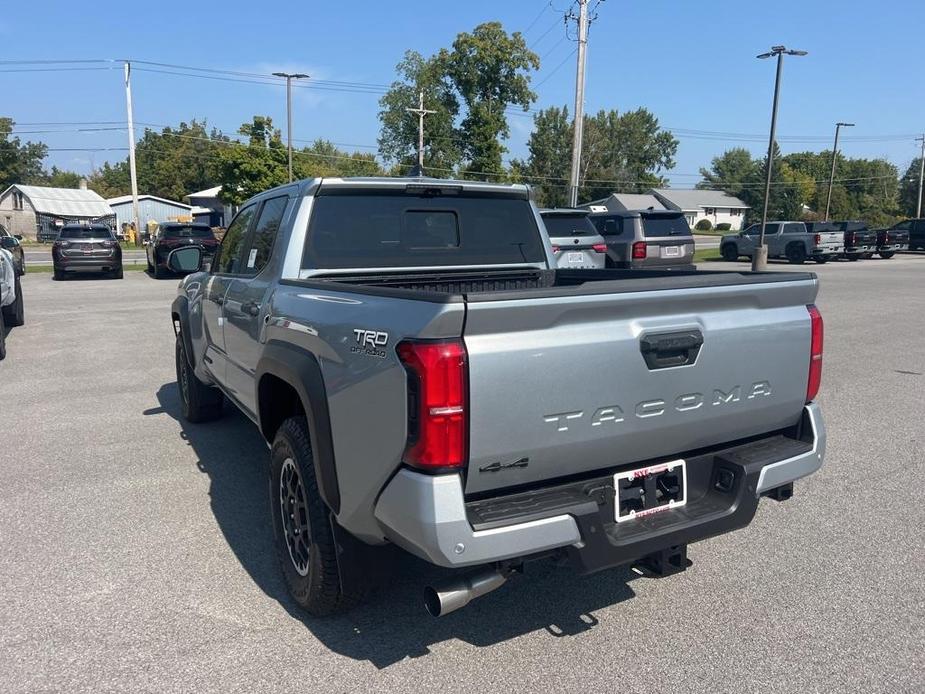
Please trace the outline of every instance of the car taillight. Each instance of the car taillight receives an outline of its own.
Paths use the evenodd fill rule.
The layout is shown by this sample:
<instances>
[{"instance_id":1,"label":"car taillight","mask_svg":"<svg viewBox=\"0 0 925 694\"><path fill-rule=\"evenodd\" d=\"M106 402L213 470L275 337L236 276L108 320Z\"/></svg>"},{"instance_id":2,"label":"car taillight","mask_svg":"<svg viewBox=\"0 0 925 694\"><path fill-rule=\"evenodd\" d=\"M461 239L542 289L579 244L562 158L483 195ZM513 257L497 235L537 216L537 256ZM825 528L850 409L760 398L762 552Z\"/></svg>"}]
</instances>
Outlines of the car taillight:
<instances>
[{"instance_id":1,"label":"car taillight","mask_svg":"<svg viewBox=\"0 0 925 694\"><path fill-rule=\"evenodd\" d=\"M605 244L593 244L592 247L593 250L598 253L606 253L607 251L607 245Z\"/></svg>"},{"instance_id":2,"label":"car taillight","mask_svg":"<svg viewBox=\"0 0 925 694\"><path fill-rule=\"evenodd\" d=\"M460 339L435 342L403 341L397 347L398 355L409 374L409 437L403 458L405 462L416 467L430 470L463 467L467 460L468 416L467 412L468 388L467 350Z\"/></svg>"},{"instance_id":3,"label":"car taillight","mask_svg":"<svg viewBox=\"0 0 925 694\"><path fill-rule=\"evenodd\" d=\"M811 334L810 361L806 397L807 403L815 399L818 393L821 383L823 352L823 338L824 328L821 314L815 305L808 305L807 309L811 319Z\"/></svg>"},{"instance_id":4,"label":"car taillight","mask_svg":"<svg viewBox=\"0 0 925 694\"><path fill-rule=\"evenodd\" d=\"M646 242L641 241L633 243L632 248L632 259L645 259L647 254L647 246Z\"/></svg>"},{"instance_id":5,"label":"car taillight","mask_svg":"<svg viewBox=\"0 0 925 694\"><path fill-rule=\"evenodd\" d=\"M889 244L890 242L890 236L889 231L886 231L884 235L884 244Z\"/></svg>"},{"instance_id":6,"label":"car taillight","mask_svg":"<svg viewBox=\"0 0 925 694\"><path fill-rule=\"evenodd\" d=\"M815 234L814 239L814 244L817 246L821 245L821 234Z\"/></svg>"}]
</instances>

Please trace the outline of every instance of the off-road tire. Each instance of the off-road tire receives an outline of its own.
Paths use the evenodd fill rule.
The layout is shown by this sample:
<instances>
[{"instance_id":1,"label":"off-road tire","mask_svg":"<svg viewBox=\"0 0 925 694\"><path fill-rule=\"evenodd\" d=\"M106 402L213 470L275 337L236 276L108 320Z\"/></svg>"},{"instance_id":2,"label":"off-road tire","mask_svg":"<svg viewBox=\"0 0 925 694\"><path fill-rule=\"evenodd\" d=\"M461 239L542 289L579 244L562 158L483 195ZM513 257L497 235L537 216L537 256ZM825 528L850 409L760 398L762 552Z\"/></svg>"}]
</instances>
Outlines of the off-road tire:
<instances>
[{"instance_id":1,"label":"off-road tire","mask_svg":"<svg viewBox=\"0 0 925 694\"><path fill-rule=\"evenodd\" d=\"M728 262L734 262L738 260L739 255L737 245L732 243L727 243L722 246L721 250L721 254L724 260Z\"/></svg>"},{"instance_id":2,"label":"off-road tire","mask_svg":"<svg viewBox=\"0 0 925 694\"><path fill-rule=\"evenodd\" d=\"M19 276L15 276L14 285L16 297L14 303L3 308L2 311L4 322L11 327L18 327L24 325L24 300L21 288L21 281Z\"/></svg>"},{"instance_id":3,"label":"off-road tire","mask_svg":"<svg viewBox=\"0 0 925 694\"><path fill-rule=\"evenodd\" d=\"M786 256L790 264L802 264L806 261L807 257L805 249L800 243L792 243L786 249Z\"/></svg>"},{"instance_id":4,"label":"off-road tire","mask_svg":"<svg viewBox=\"0 0 925 694\"><path fill-rule=\"evenodd\" d=\"M200 423L218 419L222 414L224 397L220 390L202 383L195 374L188 360L182 338L182 334L178 333L175 352L177 380L179 392L182 416L187 421L194 423Z\"/></svg>"},{"instance_id":5,"label":"off-road tire","mask_svg":"<svg viewBox=\"0 0 925 694\"><path fill-rule=\"evenodd\" d=\"M369 584L359 581L360 593L347 595L341 590L336 544L331 526L330 511L321 499L315 474L309 429L304 416L287 418L277 430L271 450L269 491L271 512L277 557L288 591L298 605L313 616L324 616L345 611L364 599L368 593ZM300 478L302 497L293 504L293 497L289 497L285 503L307 521L303 526L300 537L308 536L310 540L306 549L304 543L300 545L306 571L301 574L290 550L284 525L281 477L285 466L288 470L291 481L292 466L286 463L291 461ZM297 520L290 514L290 524Z\"/></svg>"}]
</instances>

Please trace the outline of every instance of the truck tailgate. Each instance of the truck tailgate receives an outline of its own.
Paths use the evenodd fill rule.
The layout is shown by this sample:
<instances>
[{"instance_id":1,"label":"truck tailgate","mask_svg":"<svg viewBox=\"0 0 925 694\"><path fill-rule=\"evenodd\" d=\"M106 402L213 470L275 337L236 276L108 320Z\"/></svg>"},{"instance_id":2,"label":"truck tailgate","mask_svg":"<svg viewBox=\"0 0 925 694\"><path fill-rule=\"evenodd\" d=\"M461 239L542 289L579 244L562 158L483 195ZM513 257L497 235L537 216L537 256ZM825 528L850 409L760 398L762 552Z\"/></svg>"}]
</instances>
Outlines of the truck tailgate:
<instances>
[{"instance_id":1,"label":"truck tailgate","mask_svg":"<svg viewBox=\"0 0 925 694\"><path fill-rule=\"evenodd\" d=\"M805 400L810 348L810 318L805 306L815 301L817 281L806 275L793 280L680 289L632 291L629 279L612 292L524 298L468 301L464 335L469 361L470 442L466 492L472 494L555 479L642 460L665 457L782 428L798 421ZM689 358L689 365L672 365Z\"/></svg>"},{"instance_id":2,"label":"truck tailgate","mask_svg":"<svg viewBox=\"0 0 925 694\"><path fill-rule=\"evenodd\" d=\"M841 250L844 244L844 232L837 231L835 232L820 232L816 234L818 241L814 246L828 249Z\"/></svg>"}]
</instances>

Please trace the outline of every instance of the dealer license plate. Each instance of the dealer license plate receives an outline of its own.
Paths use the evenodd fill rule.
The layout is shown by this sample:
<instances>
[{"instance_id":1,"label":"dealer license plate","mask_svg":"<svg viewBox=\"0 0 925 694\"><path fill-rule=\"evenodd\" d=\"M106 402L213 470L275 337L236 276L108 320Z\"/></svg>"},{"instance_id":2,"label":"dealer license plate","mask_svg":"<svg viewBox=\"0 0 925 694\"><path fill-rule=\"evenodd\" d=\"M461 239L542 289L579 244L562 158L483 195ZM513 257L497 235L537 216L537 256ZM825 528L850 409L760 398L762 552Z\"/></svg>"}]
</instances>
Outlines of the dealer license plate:
<instances>
[{"instance_id":1,"label":"dealer license plate","mask_svg":"<svg viewBox=\"0 0 925 694\"><path fill-rule=\"evenodd\" d=\"M687 492L686 463L683 459L668 462L619 473L614 476L616 522L621 523L681 507L686 504Z\"/></svg>"}]
</instances>

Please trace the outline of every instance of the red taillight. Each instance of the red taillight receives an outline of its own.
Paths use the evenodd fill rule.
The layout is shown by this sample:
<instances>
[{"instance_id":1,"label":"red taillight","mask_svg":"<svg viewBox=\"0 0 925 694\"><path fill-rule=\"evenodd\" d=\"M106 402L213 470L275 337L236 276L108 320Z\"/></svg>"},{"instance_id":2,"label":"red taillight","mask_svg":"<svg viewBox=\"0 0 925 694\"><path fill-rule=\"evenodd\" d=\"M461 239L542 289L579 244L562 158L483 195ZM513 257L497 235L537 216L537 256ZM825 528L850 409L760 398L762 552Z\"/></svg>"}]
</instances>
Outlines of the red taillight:
<instances>
[{"instance_id":1,"label":"red taillight","mask_svg":"<svg viewBox=\"0 0 925 694\"><path fill-rule=\"evenodd\" d=\"M632 248L632 259L645 259L647 255L647 246L646 242L641 241L633 243Z\"/></svg>"},{"instance_id":2,"label":"red taillight","mask_svg":"<svg viewBox=\"0 0 925 694\"><path fill-rule=\"evenodd\" d=\"M398 345L396 352L411 376L409 407L409 439L404 456L404 461L419 468L432 469L462 467L466 464L468 423L467 406L467 354L461 339L436 342L421 342L405 341Z\"/></svg>"},{"instance_id":3,"label":"red taillight","mask_svg":"<svg viewBox=\"0 0 925 694\"><path fill-rule=\"evenodd\" d=\"M821 234L815 234L814 239L814 243L817 247L821 245Z\"/></svg>"},{"instance_id":4,"label":"red taillight","mask_svg":"<svg viewBox=\"0 0 925 694\"><path fill-rule=\"evenodd\" d=\"M598 253L606 253L607 251L607 245L605 244L593 244L592 247L593 250Z\"/></svg>"},{"instance_id":5,"label":"red taillight","mask_svg":"<svg viewBox=\"0 0 925 694\"><path fill-rule=\"evenodd\" d=\"M818 393L821 383L823 352L823 337L824 329L822 317L816 305L808 305L807 309L811 319L811 338L810 361L806 398L807 403L815 399Z\"/></svg>"},{"instance_id":6,"label":"red taillight","mask_svg":"<svg viewBox=\"0 0 925 694\"><path fill-rule=\"evenodd\" d=\"M890 235L888 230L884 234L884 242L883 242L885 245L890 243Z\"/></svg>"}]
</instances>

